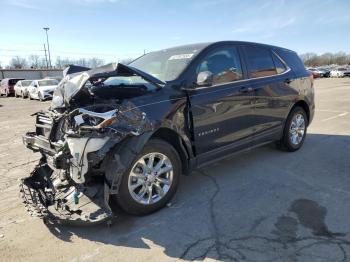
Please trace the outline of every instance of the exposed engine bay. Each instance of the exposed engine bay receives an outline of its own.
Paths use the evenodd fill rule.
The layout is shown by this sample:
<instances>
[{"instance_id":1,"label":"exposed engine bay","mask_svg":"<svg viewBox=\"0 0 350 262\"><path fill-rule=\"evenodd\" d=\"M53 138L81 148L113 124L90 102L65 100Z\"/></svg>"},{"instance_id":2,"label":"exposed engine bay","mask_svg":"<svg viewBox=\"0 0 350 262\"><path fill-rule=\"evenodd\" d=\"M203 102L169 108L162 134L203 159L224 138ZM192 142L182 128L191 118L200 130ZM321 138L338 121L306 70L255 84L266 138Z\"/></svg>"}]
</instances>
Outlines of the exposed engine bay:
<instances>
[{"instance_id":1,"label":"exposed engine bay","mask_svg":"<svg viewBox=\"0 0 350 262\"><path fill-rule=\"evenodd\" d=\"M138 152L140 140L132 140L136 137L146 140L153 129L153 125L145 113L125 98L136 97L149 92L157 92L163 83L159 80L136 69L122 64L113 64L91 70L82 67L70 66L64 72L64 78L54 92L52 104L49 110L36 113L36 132L28 132L23 137L23 141L27 148L41 153L41 160L28 177L23 179L20 187L21 195L28 211L33 215L61 222L96 223L111 219L112 213L109 204L109 195L117 192L120 176ZM114 167L106 171L106 165Z\"/></svg>"}]
</instances>

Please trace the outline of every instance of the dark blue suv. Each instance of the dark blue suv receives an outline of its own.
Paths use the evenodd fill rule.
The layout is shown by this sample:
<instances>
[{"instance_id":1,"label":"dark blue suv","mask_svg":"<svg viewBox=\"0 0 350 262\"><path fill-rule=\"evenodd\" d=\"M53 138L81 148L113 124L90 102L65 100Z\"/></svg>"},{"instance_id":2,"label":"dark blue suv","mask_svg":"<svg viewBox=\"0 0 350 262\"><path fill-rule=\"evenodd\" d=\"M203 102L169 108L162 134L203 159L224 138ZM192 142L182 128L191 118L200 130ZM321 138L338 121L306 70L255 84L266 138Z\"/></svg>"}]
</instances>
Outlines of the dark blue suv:
<instances>
[{"instance_id":1,"label":"dark blue suv","mask_svg":"<svg viewBox=\"0 0 350 262\"><path fill-rule=\"evenodd\" d=\"M51 106L47 111L36 113L36 132L28 132L23 138L25 145L32 150L41 153L42 157L37 167L23 182L21 191L25 202L32 212L44 217L87 222L97 222L110 217L112 213L108 203L113 200L128 213L140 215L156 211L169 201L177 189L180 175L241 151L275 141L279 148L289 151L297 151L303 144L308 126L313 118L315 105L314 100L313 80L296 53L288 49L262 44L232 41L187 45L149 53L128 64L112 64L94 69L72 66L65 70L63 79L54 93Z\"/></svg>"}]
</instances>

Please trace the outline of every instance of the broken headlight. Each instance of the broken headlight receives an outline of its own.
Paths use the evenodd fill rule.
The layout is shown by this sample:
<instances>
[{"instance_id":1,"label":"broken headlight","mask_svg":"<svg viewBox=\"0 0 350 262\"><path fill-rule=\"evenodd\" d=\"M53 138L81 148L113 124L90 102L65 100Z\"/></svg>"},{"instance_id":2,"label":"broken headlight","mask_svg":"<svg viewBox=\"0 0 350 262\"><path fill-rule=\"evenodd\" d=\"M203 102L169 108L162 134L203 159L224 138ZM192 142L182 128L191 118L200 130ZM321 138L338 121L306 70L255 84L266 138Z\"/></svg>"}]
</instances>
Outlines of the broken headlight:
<instances>
[{"instance_id":1,"label":"broken headlight","mask_svg":"<svg viewBox=\"0 0 350 262\"><path fill-rule=\"evenodd\" d=\"M74 120L76 127L80 127L82 128L86 127L90 128L99 129L107 127L111 125L116 122L116 118L117 110L112 110L107 112L101 113L90 111L83 109L78 109L77 115L75 117L74 115Z\"/></svg>"}]
</instances>

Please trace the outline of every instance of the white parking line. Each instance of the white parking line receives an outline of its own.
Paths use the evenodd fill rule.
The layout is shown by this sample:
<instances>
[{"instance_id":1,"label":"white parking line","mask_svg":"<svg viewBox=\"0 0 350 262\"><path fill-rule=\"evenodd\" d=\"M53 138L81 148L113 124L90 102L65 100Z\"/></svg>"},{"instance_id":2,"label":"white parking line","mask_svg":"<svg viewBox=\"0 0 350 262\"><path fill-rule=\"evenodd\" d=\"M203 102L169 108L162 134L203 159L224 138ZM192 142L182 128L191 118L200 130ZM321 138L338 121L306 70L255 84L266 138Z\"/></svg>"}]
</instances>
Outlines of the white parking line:
<instances>
[{"instance_id":1,"label":"white parking line","mask_svg":"<svg viewBox=\"0 0 350 262\"><path fill-rule=\"evenodd\" d=\"M335 116L331 117L321 120L322 121L324 122L325 121L331 120L336 118L346 116L344 115L350 114L348 112L344 112Z\"/></svg>"},{"instance_id":2,"label":"white parking line","mask_svg":"<svg viewBox=\"0 0 350 262\"><path fill-rule=\"evenodd\" d=\"M345 113L345 111L333 110L322 109L318 109L314 111L319 112L323 112L338 113Z\"/></svg>"}]
</instances>

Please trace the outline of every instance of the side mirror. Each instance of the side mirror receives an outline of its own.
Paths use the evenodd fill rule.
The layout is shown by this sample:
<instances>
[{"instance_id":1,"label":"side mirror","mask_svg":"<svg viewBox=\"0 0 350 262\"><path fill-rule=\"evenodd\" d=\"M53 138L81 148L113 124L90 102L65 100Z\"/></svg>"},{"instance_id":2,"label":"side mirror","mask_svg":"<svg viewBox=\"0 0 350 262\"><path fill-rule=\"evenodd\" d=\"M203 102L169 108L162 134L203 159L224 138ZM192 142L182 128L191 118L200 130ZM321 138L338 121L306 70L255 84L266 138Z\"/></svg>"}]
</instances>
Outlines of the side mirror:
<instances>
[{"instance_id":1,"label":"side mirror","mask_svg":"<svg viewBox=\"0 0 350 262\"><path fill-rule=\"evenodd\" d=\"M38 87L37 84L34 84L34 87L37 88Z\"/></svg>"},{"instance_id":2,"label":"side mirror","mask_svg":"<svg viewBox=\"0 0 350 262\"><path fill-rule=\"evenodd\" d=\"M213 81L213 74L209 71L202 71L204 72L200 72L197 76L197 83L196 81L197 86L208 86L212 85Z\"/></svg>"}]
</instances>

